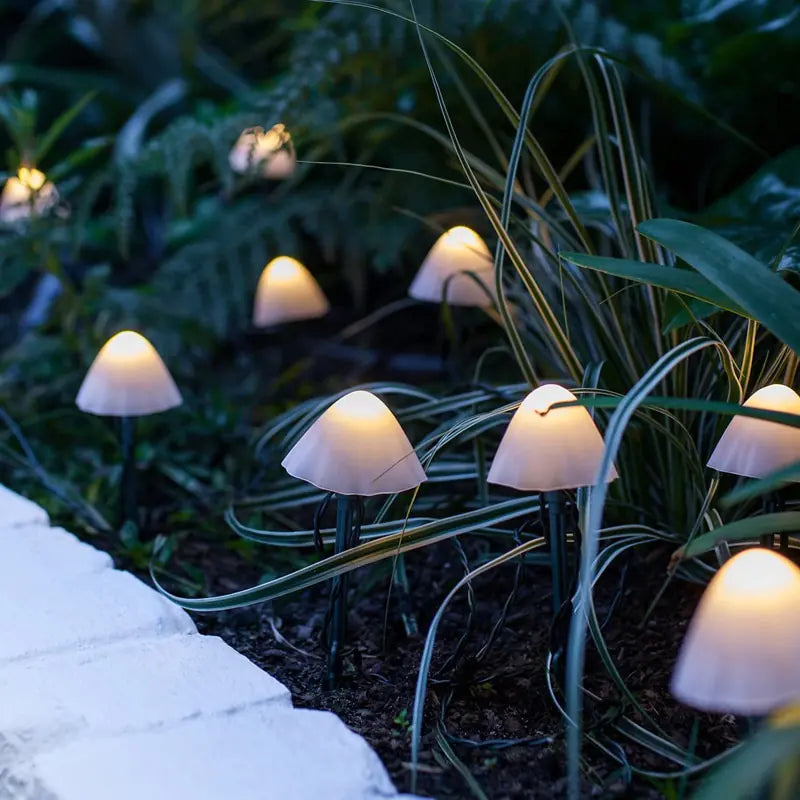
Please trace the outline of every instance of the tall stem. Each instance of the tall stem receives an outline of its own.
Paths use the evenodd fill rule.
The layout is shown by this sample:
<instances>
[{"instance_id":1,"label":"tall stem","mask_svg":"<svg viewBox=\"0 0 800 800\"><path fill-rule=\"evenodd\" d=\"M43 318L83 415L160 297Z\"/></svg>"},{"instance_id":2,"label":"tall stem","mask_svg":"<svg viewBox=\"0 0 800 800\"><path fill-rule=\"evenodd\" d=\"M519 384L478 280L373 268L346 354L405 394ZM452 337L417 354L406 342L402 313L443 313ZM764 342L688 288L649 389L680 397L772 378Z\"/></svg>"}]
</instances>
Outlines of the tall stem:
<instances>
[{"instance_id":1,"label":"tall stem","mask_svg":"<svg viewBox=\"0 0 800 800\"><path fill-rule=\"evenodd\" d=\"M771 493L765 497L762 504L762 510L764 514L774 513L776 509L776 497L775 493ZM774 534L765 534L760 537L760 545L769 549L773 549L774 541Z\"/></svg>"},{"instance_id":2,"label":"tall stem","mask_svg":"<svg viewBox=\"0 0 800 800\"><path fill-rule=\"evenodd\" d=\"M328 682L330 689L336 688L340 681L342 669L342 650L346 642L347 626L347 603L348 577L345 573L334 578L332 583L333 601L329 641ZM348 549L348 544L354 524L355 508L358 498L345 495L337 495L337 521L335 541L335 553L339 554Z\"/></svg>"},{"instance_id":3,"label":"tall stem","mask_svg":"<svg viewBox=\"0 0 800 800\"><path fill-rule=\"evenodd\" d=\"M548 520L548 534L552 574L553 598L553 612L555 617L566 598L568 591L566 545L566 533L565 529L563 495L560 491L545 492L543 498L547 506Z\"/></svg>"},{"instance_id":4,"label":"tall stem","mask_svg":"<svg viewBox=\"0 0 800 800\"><path fill-rule=\"evenodd\" d=\"M120 417L120 440L122 455L122 472L120 494L121 521L123 525L129 521L138 527L138 510L136 484L135 444L135 418L129 417Z\"/></svg>"}]
</instances>

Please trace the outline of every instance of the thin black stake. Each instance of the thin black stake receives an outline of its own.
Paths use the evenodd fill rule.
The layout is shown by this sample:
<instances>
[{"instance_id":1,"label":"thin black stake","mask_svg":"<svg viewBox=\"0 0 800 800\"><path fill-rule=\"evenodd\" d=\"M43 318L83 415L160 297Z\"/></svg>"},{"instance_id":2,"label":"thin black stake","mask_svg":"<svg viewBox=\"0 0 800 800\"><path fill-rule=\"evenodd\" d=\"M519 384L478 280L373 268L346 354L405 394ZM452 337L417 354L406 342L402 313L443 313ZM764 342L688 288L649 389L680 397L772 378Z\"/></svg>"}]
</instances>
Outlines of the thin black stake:
<instances>
[{"instance_id":1,"label":"thin black stake","mask_svg":"<svg viewBox=\"0 0 800 800\"><path fill-rule=\"evenodd\" d=\"M767 514L775 512L776 508L776 497L775 493L771 493L765 497L762 504L762 513ZM774 534L765 534L760 537L760 545L769 549L773 549L774 543Z\"/></svg>"},{"instance_id":2,"label":"thin black stake","mask_svg":"<svg viewBox=\"0 0 800 800\"><path fill-rule=\"evenodd\" d=\"M342 668L342 650L345 644L347 635L347 595L349 576L345 574L333 579L332 585L333 605L330 626L328 672L328 684L330 689L336 688L341 678ZM353 529L358 526L360 516L357 512L359 498L354 496L337 495L337 521L335 541L335 553L338 554L346 551L359 534Z\"/></svg>"},{"instance_id":3,"label":"thin black stake","mask_svg":"<svg viewBox=\"0 0 800 800\"><path fill-rule=\"evenodd\" d=\"M548 517L548 539L551 563L553 592L553 609L555 617L567 597L568 592L567 571L566 539L563 496L561 491L550 491L543 494L543 500L547 507Z\"/></svg>"},{"instance_id":4,"label":"thin black stake","mask_svg":"<svg viewBox=\"0 0 800 800\"><path fill-rule=\"evenodd\" d=\"M120 417L120 440L122 455L122 471L120 493L121 525L130 522L139 527L136 482L135 444L135 428L136 420L132 417Z\"/></svg>"}]
</instances>

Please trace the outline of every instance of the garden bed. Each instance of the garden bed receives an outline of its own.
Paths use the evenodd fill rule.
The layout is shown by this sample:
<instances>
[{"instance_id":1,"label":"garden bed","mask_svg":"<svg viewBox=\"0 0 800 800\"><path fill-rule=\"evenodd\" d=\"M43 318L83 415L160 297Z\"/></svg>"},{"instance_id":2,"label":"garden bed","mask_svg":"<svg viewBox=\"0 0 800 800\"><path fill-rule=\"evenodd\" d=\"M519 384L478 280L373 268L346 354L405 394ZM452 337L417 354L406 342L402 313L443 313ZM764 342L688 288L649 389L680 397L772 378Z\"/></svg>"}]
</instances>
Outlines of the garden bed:
<instances>
[{"instance_id":1,"label":"garden bed","mask_svg":"<svg viewBox=\"0 0 800 800\"><path fill-rule=\"evenodd\" d=\"M451 606L439 631L427 704L418 792L438 798L477 797L453 763L448 763L436 741L437 718L443 698L453 690L445 721L451 748L489 799L559 797L565 792L563 722L549 694L545 676L551 613L547 572L538 566L526 566L500 635L481 661L475 659L504 605L513 582L514 566L475 584L474 626L457 665L440 670L466 630L468 610L466 591ZM326 589L315 589L252 609L194 616L201 631L218 635L289 687L296 706L333 710L377 750L399 789L409 789L410 738L408 730L421 651L432 614L463 570L455 547L445 543L408 557L408 572L421 633L418 638L407 638L393 601L386 626L387 581L374 585L366 592L354 591L350 616L351 652L344 686L332 692L323 688L326 652L319 641L327 607ZM604 581L597 595L597 612L602 622L614 602L616 608L605 629L606 641L621 675L644 707L673 740L688 747L695 714L673 701L668 690L671 671L686 625L700 595L700 587L673 581L644 627L642 621L665 572L669 554L665 548L630 562L624 581L619 574ZM639 776L628 783L620 764L588 745L586 752L594 780L605 788L586 783L586 796L664 798L664 786ZM595 653L590 650L587 687L602 700L587 705L587 728L608 726L623 710L619 694L604 672ZM696 746L697 756L708 757L730 746L737 738L733 718L701 715ZM228 591L244 586L239 559L215 556L212 548L194 565L202 567L217 590ZM672 772L677 766L617 736L634 768ZM355 574L356 587L375 578L368 570ZM474 541L470 558L478 556ZM637 713L624 709L634 720Z\"/></svg>"}]
</instances>

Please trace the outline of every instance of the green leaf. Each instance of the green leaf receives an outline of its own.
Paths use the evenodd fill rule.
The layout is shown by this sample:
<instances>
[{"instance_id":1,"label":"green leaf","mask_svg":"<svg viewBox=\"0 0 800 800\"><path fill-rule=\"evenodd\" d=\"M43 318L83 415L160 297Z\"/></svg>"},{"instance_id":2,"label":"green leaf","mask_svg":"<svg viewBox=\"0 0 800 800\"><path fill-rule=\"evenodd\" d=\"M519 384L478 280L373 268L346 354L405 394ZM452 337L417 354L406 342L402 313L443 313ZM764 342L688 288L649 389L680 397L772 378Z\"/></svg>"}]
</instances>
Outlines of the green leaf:
<instances>
[{"instance_id":1,"label":"green leaf","mask_svg":"<svg viewBox=\"0 0 800 800\"><path fill-rule=\"evenodd\" d=\"M528 496L502 502L483 508L401 530L395 533L365 542L342 553L330 556L304 568L253 587L226 595L196 599L173 595L161 586L155 574L160 565L152 562L150 568L151 576L156 587L172 601L189 610L208 612L243 607L288 594L384 559L462 534L476 533L514 518L535 513L538 509L538 498Z\"/></svg>"},{"instance_id":2,"label":"green leaf","mask_svg":"<svg viewBox=\"0 0 800 800\"><path fill-rule=\"evenodd\" d=\"M711 281L689 270L625 259L594 256L571 252L561 253L561 257L573 264L637 282L659 287L683 294L738 314L747 315L742 307L734 302Z\"/></svg>"},{"instance_id":3,"label":"green leaf","mask_svg":"<svg viewBox=\"0 0 800 800\"><path fill-rule=\"evenodd\" d=\"M22 262L4 262L0 271L0 298L8 294L16 288L26 277L30 273L30 268Z\"/></svg>"},{"instance_id":4,"label":"green leaf","mask_svg":"<svg viewBox=\"0 0 800 800\"><path fill-rule=\"evenodd\" d=\"M766 476L757 480L751 480L731 491L720 500L720 505L728 507L776 490L788 483L800 481L800 461L796 461L789 465L773 472Z\"/></svg>"},{"instance_id":5,"label":"green leaf","mask_svg":"<svg viewBox=\"0 0 800 800\"><path fill-rule=\"evenodd\" d=\"M701 785L698 791L694 796L694 800L716 800L721 797L730 800L747 800L761 795L759 790L763 788L783 762L800 754L800 725L791 727L769 727L762 730L724 761Z\"/></svg>"},{"instance_id":6,"label":"green leaf","mask_svg":"<svg viewBox=\"0 0 800 800\"><path fill-rule=\"evenodd\" d=\"M97 94L97 90L91 90L82 97L72 106L56 118L39 142L36 151L35 159L36 163L40 163L60 136L85 107Z\"/></svg>"},{"instance_id":7,"label":"green leaf","mask_svg":"<svg viewBox=\"0 0 800 800\"><path fill-rule=\"evenodd\" d=\"M741 541L755 539L762 535L800 531L800 512L780 512L761 515L740 520L721 526L697 537L686 545L678 549L673 556L673 560L691 558L701 555L712 550L721 542Z\"/></svg>"},{"instance_id":8,"label":"green leaf","mask_svg":"<svg viewBox=\"0 0 800 800\"><path fill-rule=\"evenodd\" d=\"M694 224L672 219L652 219L637 226L641 233L666 247L693 267L732 300L796 352L800 352L800 294L763 264L725 238Z\"/></svg>"}]
</instances>

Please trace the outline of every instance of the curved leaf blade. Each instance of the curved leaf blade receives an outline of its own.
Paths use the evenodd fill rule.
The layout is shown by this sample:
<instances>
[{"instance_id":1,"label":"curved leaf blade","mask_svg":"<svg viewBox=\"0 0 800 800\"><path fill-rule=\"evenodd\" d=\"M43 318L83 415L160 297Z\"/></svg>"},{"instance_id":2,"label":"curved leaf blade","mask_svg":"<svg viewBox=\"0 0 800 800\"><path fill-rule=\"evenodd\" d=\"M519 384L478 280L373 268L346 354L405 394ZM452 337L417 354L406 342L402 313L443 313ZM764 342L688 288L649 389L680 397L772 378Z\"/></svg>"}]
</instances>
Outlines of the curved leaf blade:
<instances>
[{"instance_id":1,"label":"curved leaf blade","mask_svg":"<svg viewBox=\"0 0 800 800\"><path fill-rule=\"evenodd\" d=\"M652 219L637 226L640 232L673 252L693 267L702 275L796 352L800 352L800 294L764 264L722 236L694 224L672 219Z\"/></svg>"},{"instance_id":2,"label":"curved leaf blade","mask_svg":"<svg viewBox=\"0 0 800 800\"><path fill-rule=\"evenodd\" d=\"M739 305L733 301L713 283L701 275L688 270L626 259L595 256L571 252L560 253L562 258L578 266L591 269L629 280L654 286L683 294L744 316L748 313Z\"/></svg>"}]
</instances>

